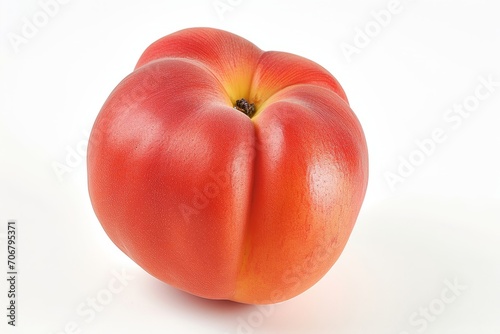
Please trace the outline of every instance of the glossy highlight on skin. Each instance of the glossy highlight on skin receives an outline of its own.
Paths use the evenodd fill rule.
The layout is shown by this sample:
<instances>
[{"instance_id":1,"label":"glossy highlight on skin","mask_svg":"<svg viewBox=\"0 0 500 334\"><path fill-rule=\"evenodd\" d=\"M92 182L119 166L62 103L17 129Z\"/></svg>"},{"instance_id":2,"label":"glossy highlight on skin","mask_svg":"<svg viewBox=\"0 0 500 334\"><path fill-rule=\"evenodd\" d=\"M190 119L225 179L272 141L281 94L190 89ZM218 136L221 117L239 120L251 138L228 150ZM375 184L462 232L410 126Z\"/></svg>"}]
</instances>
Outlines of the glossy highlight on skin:
<instances>
[{"instance_id":1,"label":"glossy highlight on skin","mask_svg":"<svg viewBox=\"0 0 500 334\"><path fill-rule=\"evenodd\" d=\"M310 60L284 52L264 52L245 39L225 31L208 28L190 28L168 35L150 45L141 56L133 72L113 90L96 119L89 142L87 162L89 193L94 210L107 235L122 251L153 276L186 292L209 299L226 299L244 303L265 304L287 300L305 291L326 274L342 252L354 225L365 194L368 177L368 155L364 134L340 84L328 71ZM254 115L242 112L242 99L254 105Z\"/></svg>"}]
</instances>

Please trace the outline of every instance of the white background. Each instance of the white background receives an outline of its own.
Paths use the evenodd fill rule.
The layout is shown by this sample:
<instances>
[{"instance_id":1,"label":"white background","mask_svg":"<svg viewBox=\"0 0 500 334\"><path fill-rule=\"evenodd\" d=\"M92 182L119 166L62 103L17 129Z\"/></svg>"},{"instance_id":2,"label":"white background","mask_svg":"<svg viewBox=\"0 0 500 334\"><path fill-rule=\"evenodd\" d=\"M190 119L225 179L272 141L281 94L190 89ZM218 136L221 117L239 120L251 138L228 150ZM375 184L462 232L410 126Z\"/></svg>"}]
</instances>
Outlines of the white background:
<instances>
[{"instance_id":1,"label":"white background","mask_svg":"<svg viewBox=\"0 0 500 334\"><path fill-rule=\"evenodd\" d=\"M390 0L324 1L203 0L193 1L119 1L75 0L53 7L49 17L38 1L1 1L0 14L0 268L6 273L6 223L8 219L18 220L18 263L19 269L18 326L14 329L6 324L7 287L5 278L0 280L0 332L17 333L371 333L398 334L429 333L500 333L500 131L500 19L500 7L496 1L418 1L402 0L382 27L375 19L377 13L392 6ZM319 283L295 299L261 309L255 306L205 300L182 293L154 279L120 252L105 235L91 208L86 187L85 144L93 122L108 94L133 68L142 51L156 39L180 29L195 26L212 26L243 36L265 50L288 51L312 59L327 68L341 82L365 131L370 152L370 179L366 199L348 245L338 262ZM110 294L109 285L122 270L129 277L120 292ZM38 26L19 46L10 42L14 35L23 38L23 27L34 21ZM427 142L437 130L446 139L420 150L417 142ZM99 297L107 303L91 316L89 300ZM467 117L458 119L452 108L465 104L471 110ZM392 188L386 177L400 168L404 175ZM58 176L53 164L64 164L72 171ZM483 79L496 82L489 91L480 85ZM218 2L230 7L222 14L213 7ZM348 44L358 49L349 57L343 50ZM364 40L359 31L367 29L371 36ZM473 97L478 89L483 99ZM458 285L454 293L447 285Z\"/></svg>"}]
</instances>

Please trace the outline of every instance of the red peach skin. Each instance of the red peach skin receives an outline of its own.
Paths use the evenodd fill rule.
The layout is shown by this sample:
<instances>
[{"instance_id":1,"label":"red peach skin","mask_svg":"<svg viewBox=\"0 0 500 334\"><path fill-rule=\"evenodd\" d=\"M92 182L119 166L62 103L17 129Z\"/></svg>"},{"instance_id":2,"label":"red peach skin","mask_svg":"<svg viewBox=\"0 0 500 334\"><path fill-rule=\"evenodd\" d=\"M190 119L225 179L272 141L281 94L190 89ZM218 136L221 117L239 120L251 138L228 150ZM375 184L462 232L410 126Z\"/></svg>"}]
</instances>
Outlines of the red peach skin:
<instances>
[{"instance_id":1,"label":"red peach skin","mask_svg":"<svg viewBox=\"0 0 500 334\"><path fill-rule=\"evenodd\" d=\"M327 273L342 252L356 221L366 190L368 175L368 155L364 134L340 84L328 71L310 60L283 52L264 52L248 41L231 33L209 28L191 28L168 35L149 46L138 61L136 69L117 86L105 103L97 118L90 137L88 152L88 185L93 208L106 233L119 248L150 274L171 285L192 294L211 299L226 299L244 303L263 304L284 301L305 291ZM233 107L242 98L255 105L255 114L250 117Z\"/></svg>"}]
</instances>

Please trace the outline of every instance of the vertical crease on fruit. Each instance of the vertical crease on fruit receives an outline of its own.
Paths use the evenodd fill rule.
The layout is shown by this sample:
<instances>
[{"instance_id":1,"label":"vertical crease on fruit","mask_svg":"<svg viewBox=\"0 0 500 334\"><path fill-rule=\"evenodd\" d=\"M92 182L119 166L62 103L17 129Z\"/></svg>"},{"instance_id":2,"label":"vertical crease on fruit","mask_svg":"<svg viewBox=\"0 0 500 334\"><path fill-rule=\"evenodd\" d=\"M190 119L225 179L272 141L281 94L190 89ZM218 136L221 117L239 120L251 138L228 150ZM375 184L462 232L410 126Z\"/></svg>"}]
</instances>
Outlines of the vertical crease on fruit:
<instances>
[{"instance_id":1,"label":"vertical crease on fruit","mask_svg":"<svg viewBox=\"0 0 500 334\"><path fill-rule=\"evenodd\" d=\"M244 227L241 232L243 235L243 242L241 246L241 252L240 250L241 258L237 271L235 283L235 291L233 297L234 299L245 287L240 285L242 274L247 265L251 250L251 240L252 236L250 232L250 220L254 199L254 190L256 179L256 172L258 156L259 139L258 137L257 124L252 122L252 126L254 134L254 140L251 147L252 152L251 159L251 170L249 186L249 195L248 193L249 202L247 208L247 213Z\"/></svg>"}]
</instances>

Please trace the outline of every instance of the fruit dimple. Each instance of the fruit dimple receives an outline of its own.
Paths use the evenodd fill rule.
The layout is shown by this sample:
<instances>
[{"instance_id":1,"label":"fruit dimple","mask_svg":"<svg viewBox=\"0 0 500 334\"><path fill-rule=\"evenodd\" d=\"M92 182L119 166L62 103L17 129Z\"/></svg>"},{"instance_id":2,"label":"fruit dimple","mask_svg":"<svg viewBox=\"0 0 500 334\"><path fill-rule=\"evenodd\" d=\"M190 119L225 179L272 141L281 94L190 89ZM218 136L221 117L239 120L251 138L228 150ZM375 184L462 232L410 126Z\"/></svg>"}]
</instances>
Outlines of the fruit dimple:
<instances>
[{"instance_id":1,"label":"fruit dimple","mask_svg":"<svg viewBox=\"0 0 500 334\"><path fill-rule=\"evenodd\" d=\"M234 108L242 112L249 117L252 118L256 110L254 104L247 101L243 98L238 100L237 100L235 105Z\"/></svg>"}]
</instances>

